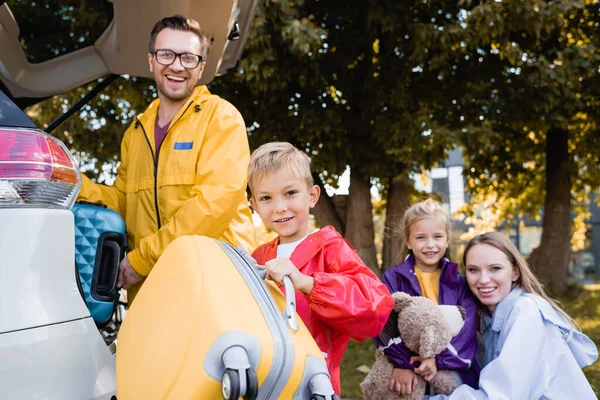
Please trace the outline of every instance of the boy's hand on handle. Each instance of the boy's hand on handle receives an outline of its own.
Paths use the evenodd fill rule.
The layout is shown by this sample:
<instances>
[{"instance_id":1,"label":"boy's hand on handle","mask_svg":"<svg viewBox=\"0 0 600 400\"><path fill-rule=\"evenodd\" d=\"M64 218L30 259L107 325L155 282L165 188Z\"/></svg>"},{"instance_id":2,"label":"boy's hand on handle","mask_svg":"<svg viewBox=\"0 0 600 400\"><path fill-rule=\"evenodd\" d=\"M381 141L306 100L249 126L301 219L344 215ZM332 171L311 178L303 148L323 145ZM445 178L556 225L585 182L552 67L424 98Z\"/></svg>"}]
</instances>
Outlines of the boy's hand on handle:
<instances>
[{"instance_id":1,"label":"boy's hand on handle","mask_svg":"<svg viewBox=\"0 0 600 400\"><path fill-rule=\"evenodd\" d=\"M395 368L392 373L390 380L389 386L389 390L396 393L401 396L407 396L411 394L415 390L417 386L417 376L412 370L406 369Z\"/></svg>"},{"instance_id":2,"label":"boy's hand on handle","mask_svg":"<svg viewBox=\"0 0 600 400\"><path fill-rule=\"evenodd\" d=\"M312 277L302 274L290 260L286 258L276 258L266 262L265 265L267 274L267 278L272 280L280 284L283 284L282 280L284 276L288 276L291 280L296 290L299 290L306 294L310 294L314 286L314 280Z\"/></svg>"},{"instance_id":3,"label":"boy's hand on handle","mask_svg":"<svg viewBox=\"0 0 600 400\"><path fill-rule=\"evenodd\" d=\"M437 366L435 358L430 358L424 359L418 356L413 356L410 360L411 365L413 363L420 362L420 366L414 370L415 373L423 377L427 382L431 381L437 372Z\"/></svg>"}]
</instances>

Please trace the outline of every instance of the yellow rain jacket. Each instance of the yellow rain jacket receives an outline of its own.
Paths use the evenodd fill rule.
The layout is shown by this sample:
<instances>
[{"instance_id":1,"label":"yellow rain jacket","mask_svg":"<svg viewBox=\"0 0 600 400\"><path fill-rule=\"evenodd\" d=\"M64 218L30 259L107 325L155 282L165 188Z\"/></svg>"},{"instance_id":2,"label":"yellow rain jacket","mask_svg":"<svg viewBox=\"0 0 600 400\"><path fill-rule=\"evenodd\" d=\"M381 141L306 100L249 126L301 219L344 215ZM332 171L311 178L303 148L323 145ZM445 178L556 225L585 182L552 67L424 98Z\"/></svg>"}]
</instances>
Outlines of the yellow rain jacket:
<instances>
[{"instance_id":1,"label":"yellow rain jacket","mask_svg":"<svg viewBox=\"0 0 600 400\"><path fill-rule=\"evenodd\" d=\"M255 247L255 232L246 196L247 170L250 154L245 125L242 117L234 106L217 96L210 94L205 85L196 88L187 103L172 120L167 134L158 152L155 145L154 126L160 101L156 99L134 122L125 133L121 146L121 163L117 171L118 175L112 187L94 183L83 175L83 185L78 199L94 203L101 203L118 212L125 220L129 245L132 249L127 256L133 268L143 276L147 276L167 246L176 238L183 235L202 235L225 241L235 246L241 245L251 252ZM128 290L130 303L139 289L141 283Z\"/></svg>"}]
</instances>

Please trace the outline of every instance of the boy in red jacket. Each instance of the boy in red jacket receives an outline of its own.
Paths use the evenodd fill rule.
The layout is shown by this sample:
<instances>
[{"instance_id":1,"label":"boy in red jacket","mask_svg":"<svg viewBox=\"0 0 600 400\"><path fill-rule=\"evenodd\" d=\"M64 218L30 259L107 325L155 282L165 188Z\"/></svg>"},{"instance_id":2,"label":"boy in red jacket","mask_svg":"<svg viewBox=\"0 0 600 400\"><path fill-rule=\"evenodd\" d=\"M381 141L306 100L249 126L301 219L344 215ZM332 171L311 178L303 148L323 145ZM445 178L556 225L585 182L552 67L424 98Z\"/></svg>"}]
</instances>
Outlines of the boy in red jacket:
<instances>
[{"instance_id":1,"label":"boy in red jacket","mask_svg":"<svg viewBox=\"0 0 600 400\"><path fill-rule=\"evenodd\" d=\"M393 301L387 288L363 262L349 243L329 225L317 231L312 229L309 220L309 210L317 203L320 193L320 186L314 185L310 169L310 158L289 143L273 142L261 146L252 154L248 171L248 180L251 192L251 205L261 218L266 227L280 234L277 238L257 248L252 255L258 263L266 266L267 277L281 285L283 276L289 276L296 290L297 311L325 356L335 393L340 394L340 366L343 354L351 337L360 341L377 335L384 326L393 306Z\"/></svg>"}]
</instances>

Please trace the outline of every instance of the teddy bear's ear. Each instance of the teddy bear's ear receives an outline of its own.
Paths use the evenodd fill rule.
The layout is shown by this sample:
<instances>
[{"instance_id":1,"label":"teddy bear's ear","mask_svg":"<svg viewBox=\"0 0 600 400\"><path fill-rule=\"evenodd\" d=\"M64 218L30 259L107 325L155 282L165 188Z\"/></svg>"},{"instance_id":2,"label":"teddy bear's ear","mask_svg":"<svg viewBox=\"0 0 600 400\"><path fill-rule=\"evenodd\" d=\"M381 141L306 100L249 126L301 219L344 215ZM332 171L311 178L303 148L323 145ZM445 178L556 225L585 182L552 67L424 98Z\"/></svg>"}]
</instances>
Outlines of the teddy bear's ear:
<instances>
[{"instance_id":1,"label":"teddy bear's ear","mask_svg":"<svg viewBox=\"0 0 600 400\"><path fill-rule=\"evenodd\" d=\"M412 297L406 293L402 292L396 292L392 294L392 298L393 298L395 303L393 308L394 310L395 311L399 313L403 308L411 302Z\"/></svg>"}]
</instances>

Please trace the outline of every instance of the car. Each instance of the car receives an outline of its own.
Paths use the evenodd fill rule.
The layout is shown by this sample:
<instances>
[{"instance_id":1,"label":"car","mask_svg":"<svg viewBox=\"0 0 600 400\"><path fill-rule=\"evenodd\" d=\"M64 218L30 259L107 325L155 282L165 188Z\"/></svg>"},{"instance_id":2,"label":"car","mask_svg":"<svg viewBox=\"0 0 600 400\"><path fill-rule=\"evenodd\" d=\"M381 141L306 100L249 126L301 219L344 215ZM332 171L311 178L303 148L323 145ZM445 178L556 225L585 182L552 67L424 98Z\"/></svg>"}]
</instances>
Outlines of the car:
<instances>
[{"instance_id":1,"label":"car","mask_svg":"<svg viewBox=\"0 0 600 400\"><path fill-rule=\"evenodd\" d=\"M50 1L42 3L0 0L0 399L116 399L115 355L103 339L83 299L75 264L75 226L72 208L81 186L81 176L75 160L62 142L37 127L21 109L52 96L105 77L125 74L149 78L146 53L148 35L153 24L163 17L179 13L198 20L211 40L210 54L200 84L205 84L235 66L241 57L258 0L185 0L174 2L166 0L134 0L123 2L92 0L86 3L104 24L90 36L89 20L78 21L85 35L76 38L70 46L55 46L42 58L31 55L36 43L47 50L52 39L38 37L30 30L41 26L49 36L56 27L44 20L34 20L53 6L52 15L63 21L69 15L77 15L70 2Z\"/></svg>"},{"instance_id":2,"label":"car","mask_svg":"<svg viewBox=\"0 0 600 400\"><path fill-rule=\"evenodd\" d=\"M111 399L116 393L115 358L103 340L82 298L77 283L75 265L74 217L70 209L80 189L81 177L76 164L68 149L58 140L38 129L33 123L4 93L0 92L0 385L3 399L43 398L48 399Z\"/></svg>"}]
</instances>

